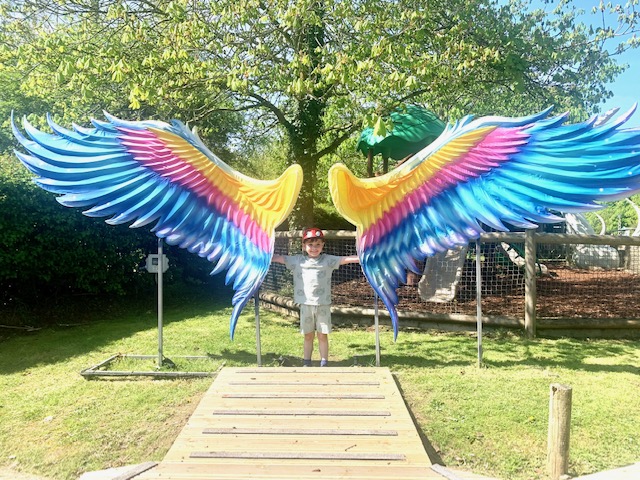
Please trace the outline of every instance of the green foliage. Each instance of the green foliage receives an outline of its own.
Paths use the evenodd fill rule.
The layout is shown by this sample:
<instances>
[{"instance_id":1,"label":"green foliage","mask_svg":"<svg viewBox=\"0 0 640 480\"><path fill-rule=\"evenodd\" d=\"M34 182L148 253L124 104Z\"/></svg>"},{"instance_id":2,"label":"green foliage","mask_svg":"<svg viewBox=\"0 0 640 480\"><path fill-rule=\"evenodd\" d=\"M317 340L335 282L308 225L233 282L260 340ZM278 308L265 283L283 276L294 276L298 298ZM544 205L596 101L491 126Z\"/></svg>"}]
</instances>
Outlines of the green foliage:
<instances>
[{"instance_id":1,"label":"green foliage","mask_svg":"<svg viewBox=\"0 0 640 480\"><path fill-rule=\"evenodd\" d=\"M12 156L0 157L0 282L0 299L4 311L15 309L27 310L63 301L64 297L76 294L117 295L132 294L153 285L154 277L140 268L147 254L157 252L157 239L147 228L131 229L124 225L115 226L107 225L103 219L88 218L76 209L65 208L55 201L55 196L34 186L28 171ZM170 268L166 274L166 281L193 284L213 283L220 289L221 278L210 279L211 263L179 248L164 246L170 260ZM37 321L46 324L49 320L44 316ZM18 317L16 323L24 321Z\"/></svg>"},{"instance_id":2,"label":"green foliage","mask_svg":"<svg viewBox=\"0 0 640 480\"><path fill-rule=\"evenodd\" d=\"M11 112L18 118L23 114L35 111L45 111L47 108L46 100L36 97L32 97L24 94L20 91L19 84L20 79L17 72L4 70L0 66L0 153L9 151L16 143L11 132L10 123Z\"/></svg>"},{"instance_id":3,"label":"green foliage","mask_svg":"<svg viewBox=\"0 0 640 480\"><path fill-rule=\"evenodd\" d=\"M82 292L124 293L134 282L136 268L153 237L147 232L128 231L107 226L102 220L89 219L76 210L64 208L55 201L53 195L35 187L25 169L11 156L0 161L0 230L4 233L0 238L0 279L4 302L14 302L19 296L24 302L46 291L51 295Z\"/></svg>"},{"instance_id":4,"label":"green foliage","mask_svg":"<svg viewBox=\"0 0 640 480\"><path fill-rule=\"evenodd\" d=\"M605 234L617 234L626 231L633 233L636 228L640 225L640 210L636 210L640 202L640 195L633 195L627 200L623 200L603 203L603 209L595 213L585 213L586 217L594 229L596 233L600 232L603 224L597 216L601 217L605 224ZM637 206L635 208L631 201Z\"/></svg>"},{"instance_id":5,"label":"green foliage","mask_svg":"<svg viewBox=\"0 0 640 480\"><path fill-rule=\"evenodd\" d=\"M322 229L331 230L353 230L356 228L339 214L332 203L316 203L315 218L315 225Z\"/></svg>"},{"instance_id":6,"label":"green foliage","mask_svg":"<svg viewBox=\"0 0 640 480\"><path fill-rule=\"evenodd\" d=\"M635 47L632 36L638 19L632 15L619 16L620 28L592 31L577 22L576 9L571 1L563 2L553 11L533 10L530 2L486 0L478 2L459 0L426 3L416 0L397 2L348 2L273 0L261 2L161 0L153 4L121 1L91 4L37 0L33 2L0 2L5 17L0 27L7 40L0 43L0 60L20 75L23 93L44 98L67 120L83 119L105 109L125 118L174 117L195 123L221 142L230 138L228 132L237 131L236 145L277 128L277 142L284 141L287 163L297 162L304 168L304 184L293 221L311 222L320 161L359 131L365 114L385 115L407 103L427 105L439 118L452 120L466 114L529 114L553 104L581 119L610 94L605 85L621 71L603 43L629 38L622 48ZM239 128L237 112L242 112L251 128ZM219 115L227 116L235 112L221 129Z\"/></svg>"},{"instance_id":7,"label":"green foliage","mask_svg":"<svg viewBox=\"0 0 640 480\"><path fill-rule=\"evenodd\" d=\"M243 145L236 153L237 161L237 167L242 169L246 174L255 178L270 179L274 179L281 175L287 166L286 144L279 138L273 138L257 137Z\"/></svg>"}]
</instances>

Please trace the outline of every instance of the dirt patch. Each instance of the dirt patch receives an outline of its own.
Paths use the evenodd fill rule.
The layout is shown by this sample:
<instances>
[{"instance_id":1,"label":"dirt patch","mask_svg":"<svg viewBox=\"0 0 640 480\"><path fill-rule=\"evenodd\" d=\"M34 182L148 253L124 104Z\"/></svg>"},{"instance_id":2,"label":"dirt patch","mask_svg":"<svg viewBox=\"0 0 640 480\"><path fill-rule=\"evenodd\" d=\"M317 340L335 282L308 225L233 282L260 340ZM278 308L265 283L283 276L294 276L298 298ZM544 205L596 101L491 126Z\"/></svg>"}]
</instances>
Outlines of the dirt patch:
<instances>
[{"instance_id":1,"label":"dirt patch","mask_svg":"<svg viewBox=\"0 0 640 480\"><path fill-rule=\"evenodd\" d=\"M537 315L541 318L557 317L568 318L640 318L640 276L623 270L595 270L576 269L564 266L549 266L547 274L537 279ZM504 272L497 270L483 273L482 310L485 315L497 315L521 318L524 314L524 275L520 272ZM466 268L460 281L455 297L452 301L443 303L426 302L419 296L417 287L404 285L398 289L399 302L398 307L399 311L476 315L476 287L473 269ZM370 308L373 302L373 291L364 278L358 278L334 285L333 290L334 305Z\"/></svg>"}]
</instances>

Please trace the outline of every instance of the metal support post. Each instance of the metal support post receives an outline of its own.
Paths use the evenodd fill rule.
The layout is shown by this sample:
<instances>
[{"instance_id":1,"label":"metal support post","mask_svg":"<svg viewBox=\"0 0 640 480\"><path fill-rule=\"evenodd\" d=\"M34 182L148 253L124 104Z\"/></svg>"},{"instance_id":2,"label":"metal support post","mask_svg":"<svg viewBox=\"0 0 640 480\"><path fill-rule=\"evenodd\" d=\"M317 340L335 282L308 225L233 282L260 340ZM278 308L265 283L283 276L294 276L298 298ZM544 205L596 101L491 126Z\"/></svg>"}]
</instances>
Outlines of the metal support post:
<instances>
[{"instance_id":1,"label":"metal support post","mask_svg":"<svg viewBox=\"0 0 640 480\"><path fill-rule=\"evenodd\" d=\"M259 293L257 290L254 297L255 309L256 336L256 346L257 364L259 367L262 366L261 355L261 349L260 326L259 303Z\"/></svg>"},{"instance_id":2,"label":"metal support post","mask_svg":"<svg viewBox=\"0 0 640 480\"><path fill-rule=\"evenodd\" d=\"M380 367L380 348L379 325L379 321L378 300L378 296L377 291L374 296L374 313L375 335L375 347L376 363L376 367Z\"/></svg>"},{"instance_id":3,"label":"metal support post","mask_svg":"<svg viewBox=\"0 0 640 480\"><path fill-rule=\"evenodd\" d=\"M477 314L477 365L479 369L482 364L483 353L482 340L482 306L481 301L482 297L481 292L482 287L481 270L481 255L480 240L476 239L475 245L476 255L476 292Z\"/></svg>"},{"instance_id":4,"label":"metal support post","mask_svg":"<svg viewBox=\"0 0 640 480\"><path fill-rule=\"evenodd\" d=\"M163 272L163 241L160 237L158 240L158 260L157 283L157 297L158 319L158 346L157 367L161 369L164 357L163 354Z\"/></svg>"}]
</instances>

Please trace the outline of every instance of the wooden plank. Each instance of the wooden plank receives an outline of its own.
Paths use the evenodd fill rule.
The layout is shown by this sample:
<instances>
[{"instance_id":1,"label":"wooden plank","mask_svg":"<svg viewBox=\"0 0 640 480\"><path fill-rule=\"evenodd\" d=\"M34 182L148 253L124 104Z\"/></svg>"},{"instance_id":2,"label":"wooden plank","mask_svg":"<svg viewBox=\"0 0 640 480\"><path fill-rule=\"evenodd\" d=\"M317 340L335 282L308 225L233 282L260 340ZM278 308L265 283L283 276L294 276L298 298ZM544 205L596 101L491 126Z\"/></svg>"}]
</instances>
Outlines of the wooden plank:
<instances>
[{"instance_id":1,"label":"wooden plank","mask_svg":"<svg viewBox=\"0 0 640 480\"><path fill-rule=\"evenodd\" d=\"M383 416L402 413L402 410L392 410L385 402L376 403L372 401L349 399L344 400L326 399L257 399L252 401L220 398L217 407L210 410L209 414L223 414L229 411L245 411L247 415L262 413L268 415L274 415L273 411L277 415L287 415L287 411L300 415L308 414L313 415L349 415L353 416L372 415Z\"/></svg>"},{"instance_id":2,"label":"wooden plank","mask_svg":"<svg viewBox=\"0 0 640 480\"><path fill-rule=\"evenodd\" d=\"M318 453L314 452L241 452L219 451L212 451L210 452L194 452L190 454L190 458L226 458L249 459L301 459L324 460L374 460L397 461L405 460L406 457L402 454L372 453L352 453L330 452L322 452Z\"/></svg>"},{"instance_id":3,"label":"wooden plank","mask_svg":"<svg viewBox=\"0 0 640 480\"><path fill-rule=\"evenodd\" d=\"M203 430L203 434L215 434L256 435L256 434L263 435L348 435L389 436L397 436L398 432L394 430L389 430L337 429L293 429L271 428L207 428Z\"/></svg>"},{"instance_id":4,"label":"wooden plank","mask_svg":"<svg viewBox=\"0 0 640 480\"><path fill-rule=\"evenodd\" d=\"M190 418L184 428L199 431L208 428L258 428L267 426L271 428L292 429L304 427L310 429L343 429L347 428L377 430L394 430L406 435L415 431L414 425L409 422L398 422L394 417L358 417L357 423L347 422L345 417L338 417L310 416L306 417L294 416L285 417L261 416L247 416L243 417L233 416L203 417L199 416Z\"/></svg>"},{"instance_id":5,"label":"wooden plank","mask_svg":"<svg viewBox=\"0 0 640 480\"><path fill-rule=\"evenodd\" d=\"M237 464L250 464L253 471L260 471L264 466L276 464L324 466L331 465L354 466L372 468L386 468L390 465L419 466L423 463L420 460L420 455L410 452L402 453L406 456L405 461L390 462L389 460L359 460L353 459L349 460L345 459L339 460L335 459L331 460L307 459L273 459L265 458L249 462L245 459L239 458L190 458L189 455L194 452L190 451L180 455L169 455L162 460L162 462L183 463L186 465L193 465L198 464L209 465L212 470L216 470L219 466ZM148 477L141 477L142 479L149 480ZM212 476L213 480L218 477ZM261 478L259 474L256 478ZM153 476L154 480L158 477ZM423 470L427 468L423 466Z\"/></svg>"},{"instance_id":6,"label":"wooden plank","mask_svg":"<svg viewBox=\"0 0 640 480\"><path fill-rule=\"evenodd\" d=\"M267 436L249 436L245 435L231 436L227 435L221 436L202 434L198 436L193 435L182 443L179 448L182 456L196 450L223 449L227 451L248 452L259 452L268 448L273 451L282 452L303 448L307 451L321 452L330 449L338 451L356 451L363 453L370 451L382 451L407 452L415 449L413 439L384 436L379 437L369 436L352 436L348 435L328 436L315 435L297 436L291 435Z\"/></svg>"},{"instance_id":7,"label":"wooden plank","mask_svg":"<svg viewBox=\"0 0 640 480\"><path fill-rule=\"evenodd\" d=\"M385 398L376 398L383 396L390 395L388 389L378 387L346 385L312 385L289 383L291 384L249 385L244 385L240 386L236 385L228 387L224 392L217 392L227 398L239 398L259 395L280 396L286 395L309 394L314 397L325 397L330 396L334 397L360 395L369 395L377 399L382 400Z\"/></svg>"},{"instance_id":8,"label":"wooden plank","mask_svg":"<svg viewBox=\"0 0 640 480\"><path fill-rule=\"evenodd\" d=\"M253 415L276 416L328 416L332 417L337 416L353 416L357 417L366 416L388 416L392 414L388 411L376 411L354 410L316 410L308 409L274 410L266 408L253 410L245 409L232 409L216 410L210 413L213 415Z\"/></svg>"},{"instance_id":9,"label":"wooden plank","mask_svg":"<svg viewBox=\"0 0 640 480\"><path fill-rule=\"evenodd\" d=\"M301 380L295 381L282 381L278 380L266 381L230 381L228 385L235 386L285 386L289 385L296 386L330 386L334 387L347 386L379 386L381 382L373 381L326 381L322 382L318 381Z\"/></svg>"},{"instance_id":10,"label":"wooden plank","mask_svg":"<svg viewBox=\"0 0 640 480\"><path fill-rule=\"evenodd\" d=\"M348 393L338 394L309 392L303 393L295 392L290 393L227 393L222 395L222 398L243 398L241 399L255 398L269 399L296 398L333 399L384 399L385 395L375 394L370 394Z\"/></svg>"},{"instance_id":11,"label":"wooden plank","mask_svg":"<svg viewBox=\"0 0 640 480\"><path fill-rule=\"evenodd\" d=\"M287 375L298 374L307 375L315 370L317 372L335 373L351 375L362 375L367 374L375 377L378 373L377 368L364 368L342 367L293 367L289 368L283 367L261 367L257 368L239 367L228 367L228 371L237 375L256 374L260 374L260 376L264 376L268 374L283 375Z\"/></svg>"}]
</instances>

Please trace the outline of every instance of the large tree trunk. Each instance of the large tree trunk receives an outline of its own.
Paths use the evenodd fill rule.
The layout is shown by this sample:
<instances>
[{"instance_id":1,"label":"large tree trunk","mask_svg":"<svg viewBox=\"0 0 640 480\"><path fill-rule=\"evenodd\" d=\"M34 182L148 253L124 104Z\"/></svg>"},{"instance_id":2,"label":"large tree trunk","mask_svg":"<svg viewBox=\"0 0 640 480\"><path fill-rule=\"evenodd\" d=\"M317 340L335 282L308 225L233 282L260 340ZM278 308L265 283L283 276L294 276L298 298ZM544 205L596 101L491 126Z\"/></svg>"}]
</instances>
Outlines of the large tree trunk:
<instances>
[{"instance_id":1,"label":"large tree trunk","mask_svg":"<svg viewBox=\"0 0 640 480\"><path fill-rule=\"evenodd\" d=\"M315 138L310 138L302 139L296 136L290 139L290 153L292 162L298 163L302 167L303 173L303 182L298 200L289 218L289 229L297 229L315 226L314 205L314 188L316 184L317 174L317 160L306 152L315 152L315 148L316 142ZM314 146L310 149L304 148L309 146L309 142Z\"/></svg>"},{"instance_id":2,"label":"large tree trunk","mask_svg":"<svg viewBox=\"0 0 640 480\"><path fill-rule=\"evenodd\" d=\"M318 159L317 154L318 141L321 135L326 104L324 97L324 91L318 89L308 94L303 94L298 100L296 117L289 130L289 147L290 163L300 163L303 171L303 180L299 199L289 219L289 228L301 228L315 226L314 205L314 188L316 184ZM306 25L300 32L298 45L306 52L310 60L309 72L311 73L322 61L318 52L318 47L322 47L325 43L325 29L322 21ZM318 1L313 8L317 19L324 19L325 12L323 2Z\"/></svg>"},{"instance_id":3,"label":"large tree trunk","mask_svg":"<svg viewBox=\"0 0 640 480\"><path fill-rule=\"evenodd\" d=\"M314 196L314 187L316 183L316 162L312 162L307 158L302 158L300 163L303 169L303 180L300 195L293 213L289 227L300 228L315 226L315 220L314 207L315 203ZM322 228L322 226L317 227Z\"/></svg>"}]
</instances>

